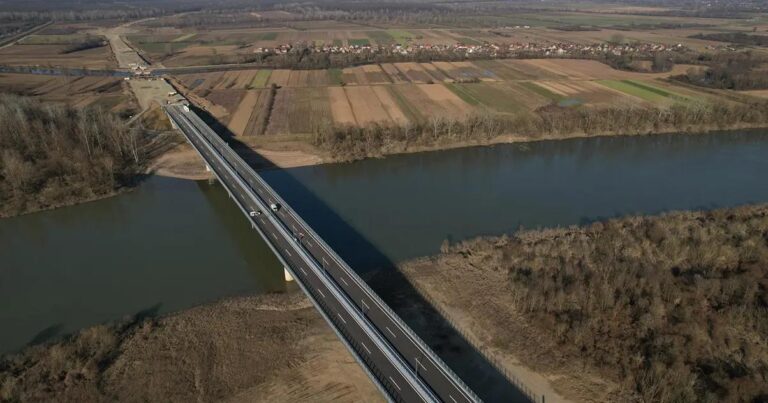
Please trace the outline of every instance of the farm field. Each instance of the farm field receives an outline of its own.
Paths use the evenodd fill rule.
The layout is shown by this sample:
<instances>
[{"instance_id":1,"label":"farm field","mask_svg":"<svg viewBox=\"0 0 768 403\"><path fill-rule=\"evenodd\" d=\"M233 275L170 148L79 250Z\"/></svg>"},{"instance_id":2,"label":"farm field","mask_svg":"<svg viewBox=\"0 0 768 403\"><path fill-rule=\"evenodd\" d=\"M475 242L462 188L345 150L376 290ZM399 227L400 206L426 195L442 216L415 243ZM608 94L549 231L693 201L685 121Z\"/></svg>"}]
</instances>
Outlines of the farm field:
<instances>
[{"instance_id":1,"label":"farm field","mask_svg":"<svg viewBox=\"0 0 768 403\"><path fill-rule=\"evenodd\" d=\"M93 106L99 106L111 111L119 113L134 108L133 102L121 79L106 77L57 77L27 74L0 74L0 92L14 93L20 95L37 97L45 101L65 103L78 107Z\"/></svg>"},{"instance_id":2,"label":"farm field","mask_svg":"<svg viewBox=\"0 0 768 403\"><path fill-rule=\"evenodd\" d=\"M705 98L713 95L677 85L665 79L676 72L653 74L618 71L596 61L559 59L503 60L467 62L399 63L367 65L342 69L318 70L250 70L178 75L179 81L195 94L206 99L227 112L221 118L236 135L254 135L254 119L263 119L267 88L273 84L278 87L266 134L305 134L322 124L329 122L342 125L401 124L438 118L457 118L478 112L516 115L530 113L543 106L599 108L620 105L665 105ZM686 67L678 66L677 71Z\"/></svg>"},{"instance_id":3,"label":"farm field","mask_svg":"<svg viewBox=\"0 0 768 403\"><path fill-rule=\"evenodd\" d=\"M108 46L94 48L68 53L63 53L69 45L68 43L47 43L43 44L17 44L0 49L0 63L9 66L33 66L94 69L102 69L115 68L116 64Z\"/></svg>"}]
</instances>

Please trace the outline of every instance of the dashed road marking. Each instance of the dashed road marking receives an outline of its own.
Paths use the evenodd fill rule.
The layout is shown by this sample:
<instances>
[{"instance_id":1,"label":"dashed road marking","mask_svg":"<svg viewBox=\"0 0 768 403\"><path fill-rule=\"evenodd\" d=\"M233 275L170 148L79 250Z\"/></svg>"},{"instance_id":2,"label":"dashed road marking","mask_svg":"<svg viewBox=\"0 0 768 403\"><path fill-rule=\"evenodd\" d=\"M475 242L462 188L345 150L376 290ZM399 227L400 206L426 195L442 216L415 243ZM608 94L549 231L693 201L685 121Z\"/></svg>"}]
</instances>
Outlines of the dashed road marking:
<instances>
[{"instance_id":1,"label":"dashed road marking","mask_svg":"<svg viewBox=\"0 0 768 403\"><path fill-rule=\"evenodd\" d=\"M326 298L325 294L321 291L323 290L318 289L317 290L323 298Z\"/></svg>"},{"instance_id":2,"label":"dashed road marking","mask_svg":"<svg viewBox=\"0 0 768 403\"><path fill-rule=\"evenodd\" d=\"M369 354L371 354L371 352L366 345L362 342L361 343L361 344L363 347L368 353Z\"/></svg>"},{"instance_id":3,"label":"dashed road marking","mask_svg":"<svg viewBox=\"0 0 768 403\"><path fill-rule=\"evenodd\" d=\"M389 378L390 380L393 384L398 390L402 390L401 389L398 384L394 381L394 379L390 376Z\"/></svg>"},{"instance_id":4,"label":"dashed road marking","mask_svg":"<svg viewBox=\"0 0 768 403\"><path fill-rule=\"evenodd\" d=\"M284 249L284 250L288 256L292 256L290 252L285 248Z\"/></svg>"},{"instance_id":5,"label":"dashed road marking","mask_svg":"<svg viewBox=\"0 0 768 403\"><path fill-rule=\"evenodd\" d=\"M340 280L345 284L343 285L349 286L349 285L342 276L341 278L340 276Z\"/></svg>"},{"instance_id":6,"label":"dashed road marking","mask_svg":"<svg viewBox=\"0 0 768 403\"><path fill-rule=\"evenodd\" d=\"M346 323L346 321L345 320L340 313L337 313L337 315L341 320L345 325Z\"/></svg>"},{"instance_id":7,"label":"dashed road marking","mask_svg":"<svg viewBox=\"0 0 768 403\"><path fill-rule=\"evenodd\" d=\"M385 326L385 328L392 336L396 338L397 336L388 328L390 327Z\"/></svg>"}]
</instances>

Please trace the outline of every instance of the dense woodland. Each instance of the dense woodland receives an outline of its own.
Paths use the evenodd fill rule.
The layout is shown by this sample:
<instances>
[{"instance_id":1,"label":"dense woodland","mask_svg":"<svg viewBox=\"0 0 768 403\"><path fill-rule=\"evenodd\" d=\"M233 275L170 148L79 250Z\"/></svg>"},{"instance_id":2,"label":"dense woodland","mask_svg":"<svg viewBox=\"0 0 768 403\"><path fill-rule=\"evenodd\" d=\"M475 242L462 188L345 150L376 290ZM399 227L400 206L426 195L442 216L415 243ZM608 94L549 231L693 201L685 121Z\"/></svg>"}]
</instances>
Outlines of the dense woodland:
<instances>
[{"instance_id":1,"label":"dense woodland","mask_svg":"<svg viewBox=\"0 0 768 403\"><path fill-rule=\"evenodd\" d=\"M687 212L667 214L659 217L638 217L596 223L586 227L519 232L509 237L480 239L444 248L444 255L451 268L491 273L489 279L506 278L505 290L514 302L504 307L522 315L540 338L536 345L551 346L552 350L543 352L569 362L583 362L606 374L644 402L765 402L768 398L768 253L768 205L704 212Z\"/></svg>"},{"instance_id":2,"label":"dense woodland","mask_svg":"<svg viewBox=\"0 0 768 403\"><path fill-rule=\"evenodd\" d=\"M712 55L707 55L707 59L702 62L708 68L704 69L691 69L685 75L674 77L675 79L698 86L722 89L743 90L768 89L768 71L765 66L768 61L765 57L756 55L751 52L739 52L735 53L719 53Z\"/></svg>"},{"instance_id":3,"label":"dense woodland","mask_svg":"<svg viewBox=\"0 0 768 403\"><path fill-rule=\"evenodd\" d=\"M139 174L144 171L148 156L148 139L141 131L127 127L119 118L103 110L90 108L78 109L61 105L45 104L32 99L0 94L0 216L4 216L53 207L109 195L121 188L133 184Z\"/></svg>"},{"instance_id":4,"label":"dense woodland","mask_svg":"<svg viewBox=\"0 0 768 403\"><path fill-rule=\"evenodd\" d=\"M740 32L736 33L719 33L699 34L691 36L691 38L716 41L727 42L743 45L768 46L768 35L762 35L748 34Z\"/></svg>"},{"instance_id":5,"label":"dense woodland","mask_svg":"<svg viewBox=\"0 0 768 403\"><path fill-rule=\"evenodd\" d=\"M552 105L541 108L534 114L512 116L487 113L473 114L463 119L444 119L438 118L406 125L381 125L375 124L362 127L326 125L319 127L314 134L313 144L338 160L353 160L401 152L415 148L467 143L481 144L504 135L516 135L526 139L563 138L583 134L588 135L611 134L636 134L729 128L741 124L759 126L768 126L768 101L758 101L749 103L707 102L688 104L676 104L666 108L653 108L637 106L628 106L603 109L561 107Z\"/></svg>"}]
</instances>

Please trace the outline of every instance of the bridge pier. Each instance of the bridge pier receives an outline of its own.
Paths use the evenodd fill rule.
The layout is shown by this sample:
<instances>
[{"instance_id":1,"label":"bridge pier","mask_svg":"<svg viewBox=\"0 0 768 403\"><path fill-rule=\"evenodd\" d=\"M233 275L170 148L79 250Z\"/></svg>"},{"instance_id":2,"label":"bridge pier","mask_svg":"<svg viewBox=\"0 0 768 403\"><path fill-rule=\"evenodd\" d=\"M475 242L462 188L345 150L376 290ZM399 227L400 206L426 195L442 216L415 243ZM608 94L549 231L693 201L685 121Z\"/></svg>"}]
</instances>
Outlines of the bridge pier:
<instances>
[{"instance_id":1,"label":"bridge pier","mask_svg":"<svg viewBox=\"0 0 768 403\"><path fill-rule=\"evenodd\" d=\"M290 282L294 281L294 279L287 268L284 268L284 278L286 282Z\"/></svg>"}]
</instances>

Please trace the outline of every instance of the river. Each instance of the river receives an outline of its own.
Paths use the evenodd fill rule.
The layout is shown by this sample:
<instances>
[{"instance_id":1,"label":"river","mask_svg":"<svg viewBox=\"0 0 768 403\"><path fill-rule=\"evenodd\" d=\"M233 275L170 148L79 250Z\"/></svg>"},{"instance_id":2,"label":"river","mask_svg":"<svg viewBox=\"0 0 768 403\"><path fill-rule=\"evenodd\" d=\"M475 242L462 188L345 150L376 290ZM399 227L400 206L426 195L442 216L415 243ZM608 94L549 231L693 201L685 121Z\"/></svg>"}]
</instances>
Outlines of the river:
<instances>
[{"instance_id":1,"label":"river","mask_svg":"<svg viewBox=\"0 0 768 403\"><path fill-rule=\"evenodd\" d=\"M483 234L497 234L518 229L578 224L628 214L649 214L678 209L713 208L768 201L768 131L691 135L592 138L491 146L402 155L347 164L334 164L263 172L265 178L361 275L406 259L436 253L444 239L455 241ZM0 221L0 352L14 351L28 343L41 342L82 327L136 313L161 314L237 294L285 290L280 265L218 184L155 177L128 193L109 199Z\"/></svg>"}]
</instances>

